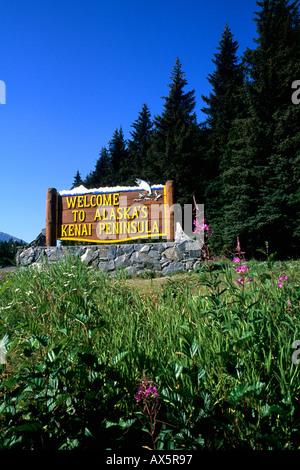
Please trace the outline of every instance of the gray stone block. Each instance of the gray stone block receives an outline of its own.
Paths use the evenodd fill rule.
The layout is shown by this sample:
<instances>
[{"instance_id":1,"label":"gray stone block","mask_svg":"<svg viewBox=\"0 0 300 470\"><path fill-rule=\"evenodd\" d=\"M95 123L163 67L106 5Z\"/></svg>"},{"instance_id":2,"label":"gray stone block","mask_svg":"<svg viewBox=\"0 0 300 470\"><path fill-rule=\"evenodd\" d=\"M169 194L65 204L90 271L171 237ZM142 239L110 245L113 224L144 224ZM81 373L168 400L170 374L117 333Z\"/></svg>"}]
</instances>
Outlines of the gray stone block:
<instances>
[{"instance_id":1,"label":"gray stone block","mask_svg":"<svg viewBox=\"0 0 300 470\"><path fill-rule=\"evenodd\" d=\"M118 256L115 260L115 269L125 268L131 264L130 261L129 256L126 254L122 254L124 255Z\"/></svg>"},{"instance_id":2,"label":"gray stone block","mask_svg":"<svg viewBox=\"0 0 300 470\"><path fill-rule=\"evenodd\" d=\"M174 246L169 248L168 248L163 252L163 256L164 256L170 260L176 261L180 261L183 257L182 253L179 249L178 247Z\"/></svg>"},{"instance_id":3,"label":"gray stone block","mask_svg":"<svg viewBox=\"0 0 300 470\"><path fill-rule=\"evenodd\" d=\"M153 258L157 260L161 259L161 255L157 250L152 249L149 251L149 255L152 259Z\"/></svg>"},{"instance_id":4,"label":"gray stone block","mask_svg":"<svg viewBox=\"0 0 300 470\"><path fill-rule=\"evenodd\" d=\"M166 266L162 269L162 275L168 275L173 274L178 272L182 272L184 269L182 262L172 262Z\"/></svg>"},{"instance_id":5,"label":"gray stone block","mask_svg":"<svg viewBox=\"0 0 300 470\"><path fill-rule=\"evenodd\" d=\"M116 255L116 246L114 245L112 245L108 247L108 253L107 258L108 260L112 260L115 259Z\"/></svg>"},{"instance_id":6,"label":"gray stone block","mask_svg":"<svg viewBox=\"0 0 300 470\"><path fill-rule=\"evenodd\" d=\"M133 266L129 266L125 268L125 271L127 275L131 276L135 276L137 273L137 268Z\"/></svg>"}]
</instances>

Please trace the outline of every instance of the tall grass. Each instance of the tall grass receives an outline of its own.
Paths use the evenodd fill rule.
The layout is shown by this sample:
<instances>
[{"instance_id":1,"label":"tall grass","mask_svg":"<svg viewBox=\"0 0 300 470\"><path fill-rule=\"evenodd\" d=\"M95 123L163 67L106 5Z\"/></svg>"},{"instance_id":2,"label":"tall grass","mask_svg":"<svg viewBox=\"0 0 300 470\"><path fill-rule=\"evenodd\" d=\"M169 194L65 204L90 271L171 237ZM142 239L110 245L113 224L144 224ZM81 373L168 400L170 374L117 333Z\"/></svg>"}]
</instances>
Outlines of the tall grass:
<instances>
[{"instance_id":1,"label":"tall grass","mask_svg":"<svg viewBox=\"0 0 300 470\"><path fill-rule=\"evenodd\" d=\"M253 281L240 284L232 262L204 263L198 273L172 279L160 290L142 296L121 272L113 279L75 259L67 258L63 262L37 269L30 268L18 271L0 279L0 340L6 336L6 362L0 365L0 447L28 449L47 448L63 449L96 447L106 449L153 447L163 449L299 449L299 365L292 359L294 342L299 340L299 262L276 264L249 262L248 276ZM142 409L135 399L138 382L144 375L155 383L159 396L159 410L151 415L148 401ZM280 288L277 279L284 276L289 278Z\"/></svg>"}]
</instances>

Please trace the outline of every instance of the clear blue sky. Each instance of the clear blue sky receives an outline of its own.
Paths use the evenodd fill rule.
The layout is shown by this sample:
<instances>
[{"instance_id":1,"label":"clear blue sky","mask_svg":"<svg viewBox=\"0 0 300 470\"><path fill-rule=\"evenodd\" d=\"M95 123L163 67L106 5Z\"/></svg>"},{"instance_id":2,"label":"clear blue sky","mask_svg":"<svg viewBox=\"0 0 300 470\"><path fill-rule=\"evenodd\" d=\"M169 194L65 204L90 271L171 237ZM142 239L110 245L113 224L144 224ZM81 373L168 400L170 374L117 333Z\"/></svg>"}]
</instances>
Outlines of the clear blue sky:
<instances>
[{"instance_id":1,"label":"clear blue sky","mask_svg":"<svg viewBox=\"0 0 300 470\"><path fill-rule=\"evenodd\" d=\"M208 95L210 88L206 77L215 70L212 60L226 23L239 43L238 54L242 54L246 47L254 47L253 38L257 36L253 13L258 10L255 0L31 0L0 0L0 79L6 84L6 104L0 104L0 230L30 242L36 237L45 226L46 188L69 189L72 185L75 173L79 170L83 178L94 169L101 148L107 145L115 129L122 126L126 139L130 138L131 125L137 118L144 102L149 106L152 116L160 114L163 108L162 96L167 96L171 70L178 55L188 82L187 91L195 89L198 121L203 121L201 95Z\"/></svg>"}]
</instances>

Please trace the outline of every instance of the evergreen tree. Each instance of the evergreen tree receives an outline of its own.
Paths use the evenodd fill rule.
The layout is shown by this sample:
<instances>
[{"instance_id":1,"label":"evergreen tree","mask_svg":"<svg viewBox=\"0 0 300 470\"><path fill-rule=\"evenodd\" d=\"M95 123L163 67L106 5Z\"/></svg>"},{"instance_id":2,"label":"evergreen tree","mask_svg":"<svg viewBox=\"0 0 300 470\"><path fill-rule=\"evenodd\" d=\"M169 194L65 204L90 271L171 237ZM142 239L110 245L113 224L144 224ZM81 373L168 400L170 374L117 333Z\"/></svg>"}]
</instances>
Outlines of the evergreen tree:
<instances>
[{"instance_id":1,"label":"evergreen tree","mask_svg":"<svg viewBox=\"0 0 300 470\"><path fill-rule=\"evenodd\" d=\"M207 77L212 89L209 97L202 96L203 101L209 106L201 109L207 116L206 124L210 131L208 139L209 146L207 158L208 157L211 169L217 175L220 170L230 167L230 155L226 152L229 139L229 135L233 121L240 116L244 109L244 104L242 100L242 89L244 82L244 73L242 65L238 61L237 51L238 49L238 42L234 40L228 25L226 25L218 48L219 52L215 54L212 61L215 65L215 71Z\"/></svg>"},{"instance_id":2,"label":"evergreen tree","mask_svg":"<svg viewBox=\"0 0 300 470\"><path fill-rule=\"evenodd\" d=\"M204 198L206 216L214 226L214 243L219 248L223 245L224 223L223 211L225 204L229 202L232 195L228 190L227 182L223 175L232 165L232 134L233 124L239 120L245 112L244 81L244 73L243 66L239 63L237 54L238 42L234 40L228 25L226 25L219 43L218 52L214 54L215 71L207 77L212 89L208 97L202 96L203 101L208 105L201 110L208 115L205 124L207 128L205 159L205 176L205 193Z\"/></svg>"},{"instance_id":3,"label":"evergreen tree","mask_svg":"<svg viewBox=\"0 0 300 470\"><path fill-rule=\"evenodd\" d=\"M113 181L111 164L109 155L106 147L103 147L100 152L100 156L96 163L95 169L87 177L85 183L86 187L90 189L93 188L103 187L111 185Z\"/></svg>"},{"instance_id":4,"label":"evergreen tree","mask_svg":"<svg viewBox=\"0 0 300 470\"><path fill-rule=\"evenodd\" d=\"M248 93L248 116L238 131L241 144L235 155L235 174L247 182L246 186L238 188L238 181L231 173L231 180L237 181L231 190L239 193L239 204L243 201L252 206L247 213L242 207L240 220L242 233L251 240L252 247L264 246L265 240L269 242L271 249L281 255L294 254L299 241L297 234L299 223L299 161L300 141L299 116L300 108L291 103L291 86L298 74L300 66L300 38L299 1L290 2L285 0L263 0L256 3L262 9L256 13L256 20L258 37L255 41L258 46L253 50L248 49L244 55L249 72Z\"/></svg>"},{"instance_id":5,"label":"evergreen tree","mask_svg":"<svg viewBox=\"0 0 300 470\"><path fill-rule=\"evenodd\" d=\"M187 84L184 73L181 68L181 63L177 57L171 76L171 83L168 85L170 89L167 97L163 97L165 101L162 116L156 116L154 120L155 131L149 152L148 157L151 163L151 177L159 182L163 183L170 179L174 180L176 189L176 194L177 202L181 204L191 201L192 196L195 192L195 186L200 183L197 180L200 176L197 171L196 165L198 164L197 157L199 146L200 132L196 120L194 90L185 92L184 89Z\"/></svg>"},{"instance_id":6,"label":"evergreen tree","mask_svg":"<svg viewBox=\"0 0 300 470\"><path fill-rule=\"evenodd\" d=\"M141 111L138 116L138 118L131 126L134 130L130 134L132 138L128 142L128 146L129 158L132 175L132 184L136 178L149 179L151 175L150 165L152 164L147 160L147 155L151 142L153 124L151 120L151 114L148 106L144 104Z\"/></svg>"},{"instance_id":7,"label":"evergreen tree","mask_svg":"<svg viewBox=\"0 0 300 470\"><path fill-rule=\"evenodd\" d=\"M74 178L73 184L71 189L75 188L81 185L82 183L83 185L83 181L80 174L79 169L76 173L76 174Z\"/></svg>"},{"instance_id":8,"label":"evergreen tree","mask_svg":"<svg viewBox=\"0 0 300 470\"><path fill-rule=\"evenodd\" d=\"M122 127L115 130L111 140L109 142L109 153L111 165L112 173L112 184L126 185L130 176L130 171L131 171L128 158L128 150L126 146L126 142L124 138Z\"/></svg>"}]
</instances>

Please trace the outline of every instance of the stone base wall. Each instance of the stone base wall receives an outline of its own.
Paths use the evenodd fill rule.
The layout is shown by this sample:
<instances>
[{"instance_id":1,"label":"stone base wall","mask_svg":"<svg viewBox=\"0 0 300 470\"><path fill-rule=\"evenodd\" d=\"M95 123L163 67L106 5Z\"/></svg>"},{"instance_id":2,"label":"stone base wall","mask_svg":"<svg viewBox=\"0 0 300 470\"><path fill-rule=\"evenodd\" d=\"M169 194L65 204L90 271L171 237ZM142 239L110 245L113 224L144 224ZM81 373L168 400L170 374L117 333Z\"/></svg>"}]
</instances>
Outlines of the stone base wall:
<instances>
[{"instance_id":1,"label":"stone base wall","mask_svg":"<svg viewBox=\"0 0 300 470\"><path fill-rule=\"evenodd\" d=\"M157 275L169 275L178 272L186 272L194 270L199 264L201 253L199 246L194 241L184 241L179 243L171 242L160 243L128 244L116 245L64 246L51 247L35 246L17 250L17 267L28 266L37 266L47 263L51 263L62 260L66 256L70 255L79 257L84 261L98 269L114 274L119 269L123 268L129 276L133 276L147 272L151 272Z\"/></svg>"}]
</instances>

